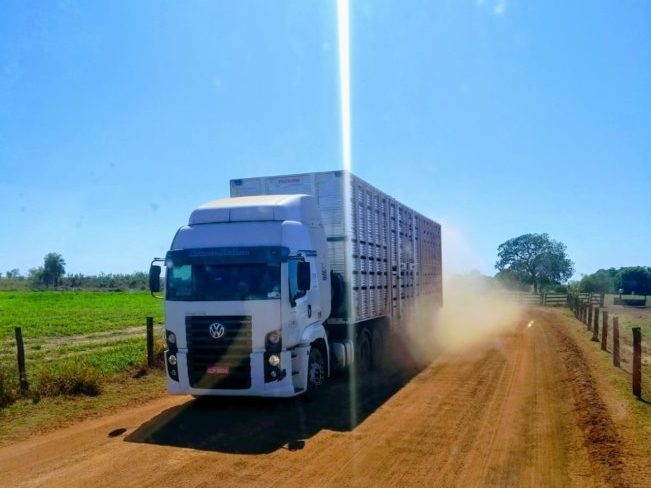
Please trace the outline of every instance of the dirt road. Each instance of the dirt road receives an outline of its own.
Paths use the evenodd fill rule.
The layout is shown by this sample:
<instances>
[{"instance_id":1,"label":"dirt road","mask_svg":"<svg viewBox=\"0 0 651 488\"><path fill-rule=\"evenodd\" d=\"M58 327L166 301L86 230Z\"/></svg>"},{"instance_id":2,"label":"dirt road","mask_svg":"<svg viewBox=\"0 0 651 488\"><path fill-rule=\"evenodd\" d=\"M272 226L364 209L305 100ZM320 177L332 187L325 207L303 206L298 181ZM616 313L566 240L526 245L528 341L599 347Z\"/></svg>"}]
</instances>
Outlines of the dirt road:
<instances>
[{"instance_id":1,"label":"dirt road","mask_svg":"<svg viewBox=\"0 0 651 488\"><path fill-rule=\"evenodd\" d=\"M520 325L469 354L441 357L424 369L413 366L374 376L352 394L350 384L343 379L334 380L319 402L228 400L198 402L187 398L168 397L100 419L96 419L0 449L0 484L4 486L261 486L580 486L649 486L649 471L635 441L620 435L582 349L565 327L557 322L557 315L532 311Z\"/></svg>"}]
</instances>

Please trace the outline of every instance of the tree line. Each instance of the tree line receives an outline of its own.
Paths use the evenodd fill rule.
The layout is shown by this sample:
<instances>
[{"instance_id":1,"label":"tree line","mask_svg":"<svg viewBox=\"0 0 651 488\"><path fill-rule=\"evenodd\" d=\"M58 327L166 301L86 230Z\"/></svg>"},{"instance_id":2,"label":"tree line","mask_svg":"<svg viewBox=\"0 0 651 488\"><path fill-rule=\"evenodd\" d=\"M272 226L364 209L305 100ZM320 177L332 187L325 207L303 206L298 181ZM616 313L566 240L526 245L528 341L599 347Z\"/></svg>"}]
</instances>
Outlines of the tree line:
<instances>
[{"instance_id":1,"label":"tree line","mask_svg":"<svg viewBox=\"0 0 651 488\"><path fill-rule=\"evenodd\" d=\"M494 278L486 278L507 289L538 292L549 291L564 292L571 289L582 292L651 295L651 267L643 266L601 269L594 273L583 276L580 281L568 282L574 271L574 264L568 256L565 244L544 234L526 234L510 239L499 245L497 252L498 259L495 265L498 271ZM27 275L22 275L18 269L8 270L3 276L0 272L0 289L6 290L19 289L78 289L101 290L148 290L148 276L144 271L124 274L110 274L89 275L65 273L66 262L60 254L51 252L44 257L43 265L29 270Z\"/></svg>"},{"instance_id":2,"label":"tree line","mask_svg":"<svg viewBox=\"0 0 651 488\"><path fill-rule=\"evenodd\" d=\"M617 268L601 269L592 274L584 275L577 285L581 292L624 294L629 295L633 294L638 295L651 295L651 267L643 266L636 266L634 267L623 267Z\"/></svg>"},{"instance_id":3,"label":"tree line","mask_svg":"<svg viewBox=\"0 0 651 488\"><path fill-rule=\"evenodd\" d=\"M568 257L565 244L550 238L548 234L525 234L505 241L498 248L498 259L495 265L498 271L493 280L497 281L500 286L513 290L541 292L546 291L565 292L570 291L632 295L651 295L651 266L638 266L602 269L584 276L578 281L568 281L574 273L573 263Z\"/></svg>"},{"instance_id":4,"label":"tree line","mask_svg":"<svg viewBox=\"0 0 651 488\"><path fill-rule=\"evenodd\" d=\"M26 274L22 274L19 269L7 270L4 274L0 272L0 289L5 290L47 289L66 290L77 289L107 291L134 290L148 290L148 276L145 272L123 273L114 273L94 275L85 275L80 273L70 274L65 273L66 262L59 253L48 253L44 258L43 265L29 270Z\"/></svg>"}]
</instances>

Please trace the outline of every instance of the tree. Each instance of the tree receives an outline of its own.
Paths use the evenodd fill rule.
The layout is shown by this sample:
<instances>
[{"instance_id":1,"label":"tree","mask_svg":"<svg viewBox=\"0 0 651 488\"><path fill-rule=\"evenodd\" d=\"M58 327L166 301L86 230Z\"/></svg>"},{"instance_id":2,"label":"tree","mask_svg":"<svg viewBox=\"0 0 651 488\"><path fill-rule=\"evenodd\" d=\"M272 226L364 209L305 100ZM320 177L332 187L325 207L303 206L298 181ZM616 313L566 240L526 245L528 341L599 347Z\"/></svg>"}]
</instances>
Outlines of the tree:
<instances>
[{"instance_id":1,"label":"tree","mask_svg":"<svg viewBox=\"0 0 651 488\"><path fill-rule=\"evenodd\" d=\"M615 289L615 284L614 273L609 270L601 269L594 273L587 275L583 275L579 285L581 292L596 293L613 293Z\"/></svg>"},{"instance_id":2,"label":"tree","mask_svg":"<svg viewBox=\"0 0 651 488\"><path fill-rule=\"evenodd\" d=\"M60 254L51 252L44 257L43 274L43 283L48 287L52 284L56 287L60 279L65 273L65 261Z\"/></svg>"},{"instance_id":3,"label":"tree","mask_svg":"<svg viewBox=\"0 0 651 488\"><path fill-rule=\"evenodd\" d=\"M502 287L508 290L519 291L528 291L529 287L525 281L524 281L517 275L508 270L503 270L498 272L495 276L495 278L499 283Z\"/></svg>"},{"instance_id":4,"label":"tree","mask_svg":"<svg viewBox=\"0 0 651 488\"><path fill-rule=\"evenodd\" d=\"M495 267L501 272L508 271L510 275L525 283L532 284L534 288L534 292L538 292L543 286L564 282L573 275L573 263L567 256L566 247L563 243L550 239L549 234L525 234L502 243L498 248L498 260Z\"/></svg>"},{"instance_id":5,"label":"tree","mask_svg":"<svg viewBox=\"0 0 651 488\"><path fill-rule=\"evenodd\" d=\"M37 268L32 268L28 270L28 279L30 280L33 287L41 287L44 282L44 270L42 266Z\"/></svg>"},{"instance_id":6,"label":"tree","mask_svg":"<svg viewBox=\"0 0 651 488\"><path fill-rule=\"evenodd\" d=\"M19 269L15 268L14 269L6 271L5 276L8 279L12 279L17 278L20 276L20 272Z\"/></svg>"},{"instance_id":7,"label":"tree","mask_svg":"<svg viewBox=\"0 0 651 488\"><path fill-rule=\"evenodd\" d=\"M642 266L635 267L631 267L621 268L618 272L615 278L615 285L617 289L623 289L625 294L630 294L634 293L642 295L646 295L651 294L651 268Z\"/></svg>"}]
</instances>

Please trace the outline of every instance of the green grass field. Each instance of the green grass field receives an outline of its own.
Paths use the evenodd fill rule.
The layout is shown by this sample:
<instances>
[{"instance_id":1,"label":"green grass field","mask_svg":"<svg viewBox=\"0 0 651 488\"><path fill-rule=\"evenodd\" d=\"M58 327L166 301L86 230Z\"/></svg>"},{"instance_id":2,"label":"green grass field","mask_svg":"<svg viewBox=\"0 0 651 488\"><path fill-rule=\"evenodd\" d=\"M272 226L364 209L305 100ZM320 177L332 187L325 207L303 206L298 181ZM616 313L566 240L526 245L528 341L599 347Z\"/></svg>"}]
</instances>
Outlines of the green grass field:
<instances>
[{"instance_id":1,"label":"green grass field","mask_svg":"<svg viewBox=\"0 0 651 488\"><path fill-rule=\"evenodd\" d=\"M123 329L135 326L144 325L146 316L154 316L154 323L161 324L163 319L163 302L154 298L147 292L96 292L84 291L76 292L58 291L50 292L24 291L22 292L0 292L0 341L13 337L14 327L21 326L25 340L41 337L64 336L84 334Z\"/></svg>"},{"instance_id":2,"label":"green grass field","mask_svg":"<svg viewBox=\"0 0 651 488\"><path fill-rule=\"evenodd\" d=\"M165 393L165 376L161 369L163 339L159 329L163 321L163 302L144 292L0 291L0 444L29 434L51 429L102 411L109 411L116 406L142 401ZM22 327L25 346L27 378L29 383L29 393L19 394L14 333L14 326ZM146 358L145 320L148 315L154 317L156 367L148 370Z\"/></svg>"},{"instance_id":3,"label":"green grass field","mask_svg":"<svg viewBox=\"0 0 651 488\"><path fill-rule=\"evenodd\" d=\"M0 292L0 368L14 389L17 378L16 353L14 334L14 326L22 327L25 349L27 375L31 391L39 391L46 380L50 383L48 392L53 390L52 383L77 375L90 378L102 389L107 385L118 382L142 369L146 364L145 318L153 315L155 325L155 349L160 352L163 347L162 335L158 332L163 319L163 303L144 292L65 292L61 291L49 292L23 291L19 292Z\"/></svg>"}]
</instances>

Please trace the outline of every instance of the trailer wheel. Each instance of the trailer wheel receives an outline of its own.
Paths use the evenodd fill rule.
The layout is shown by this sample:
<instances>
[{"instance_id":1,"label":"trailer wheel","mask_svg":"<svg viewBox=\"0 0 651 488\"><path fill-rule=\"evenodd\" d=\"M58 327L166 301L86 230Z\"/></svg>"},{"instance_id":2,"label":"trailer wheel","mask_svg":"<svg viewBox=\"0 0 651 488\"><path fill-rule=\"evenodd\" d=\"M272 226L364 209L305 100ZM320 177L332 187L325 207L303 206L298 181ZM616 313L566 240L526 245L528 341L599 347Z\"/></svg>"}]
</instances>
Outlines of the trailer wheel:
<instances>
[{"instance_id":1,"label":"trailer wheel","mask_svg":"<svg viewBox=\"0 0 651 488\"><path fill-rule=\"evenodd\" d=\"M357 349L357 355L356 359L357 365L357 370L358 374L364 374L368 372L372 364L372 351L370 334L366 328L358 334Z\"/></svg>"}]
</instances>

